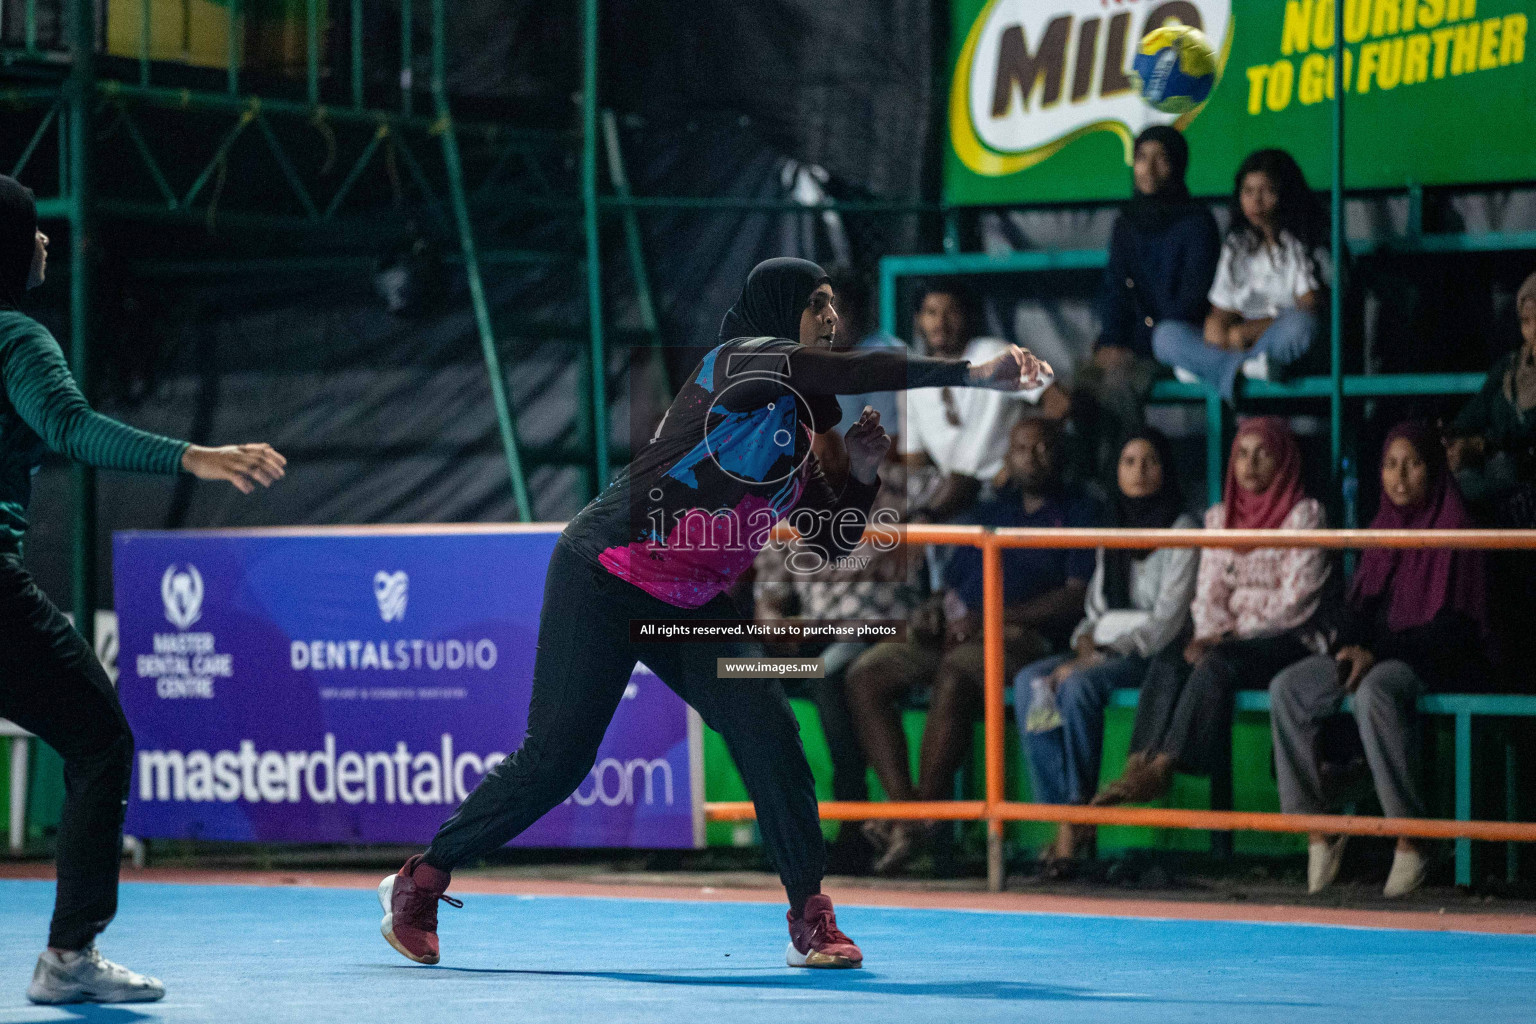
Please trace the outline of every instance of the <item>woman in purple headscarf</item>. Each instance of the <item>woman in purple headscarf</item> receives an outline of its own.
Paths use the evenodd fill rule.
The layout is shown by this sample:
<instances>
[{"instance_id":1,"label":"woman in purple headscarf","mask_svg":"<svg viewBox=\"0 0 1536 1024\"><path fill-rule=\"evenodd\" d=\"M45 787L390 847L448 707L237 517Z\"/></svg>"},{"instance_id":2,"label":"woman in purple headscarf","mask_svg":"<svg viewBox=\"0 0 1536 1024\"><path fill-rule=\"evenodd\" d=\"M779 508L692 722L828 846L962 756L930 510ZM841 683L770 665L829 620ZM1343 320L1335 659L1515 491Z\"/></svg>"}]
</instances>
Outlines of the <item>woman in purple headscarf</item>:
<instances>
[{"instance_id":1,"label":"woman in purple headscarf","mask_svg":"<svg viewBox=\"0 0 1536 1024\"><path fill-rule=\"evenodd\" d=\"M1486 673L1487 597L1484 557L1479 552L1429 548L1373 549L1365 551L1352 583L1345 616L1329 654L1310 657L1282 671L1270 685L1276 765L1282 809L1288 813L1325 813L1330 809L1316 747L1323 721L1338 713L1346 697L1353 694L1353 710L1364 752L1385 816L1423 817L1423 804L1413 775L1416 699L1428 689L1476 688L1479 675ZM1465 529L1473 525L1447 466L1442 444L1427 425L1406 422L1388 433L1382 461L1380 505L1372 529ZM1420 844L1400 838L1384 893L1391 898L1406 895L1423 884L1428 859ZM1346 837L1313 834L1309 843L1308 892L1319 892L1336 878Z\"/></svg>"}]
</instances>

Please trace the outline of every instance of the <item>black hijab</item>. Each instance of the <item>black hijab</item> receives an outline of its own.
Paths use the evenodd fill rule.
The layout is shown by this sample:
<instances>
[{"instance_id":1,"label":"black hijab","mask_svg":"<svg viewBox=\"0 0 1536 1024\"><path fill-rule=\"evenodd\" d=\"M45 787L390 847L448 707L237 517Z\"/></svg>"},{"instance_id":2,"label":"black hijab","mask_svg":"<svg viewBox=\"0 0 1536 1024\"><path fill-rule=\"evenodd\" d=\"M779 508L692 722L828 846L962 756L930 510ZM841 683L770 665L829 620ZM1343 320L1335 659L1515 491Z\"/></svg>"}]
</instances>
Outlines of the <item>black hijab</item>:
<instances>
[{"instance_id":1,"label":"black hijab","mask_svg":"<svg viewBox=\"0 0 1536 1024\"><path fill-rule=\"evenodd\" d=\"M31 191L11 177L0 175L0 309L19 310L20 301L26 292L35 250L35 238L38 224L35 200Z\"/></svg>"},{"instance_id":2,"label":"black hijab","mask_svg":"<svg viewBox=\"0 0 1536 1024\"><path fill-rule=\"evenodd\" d=\"M1147 428L1127 434L1118 449L1108 488L1113 497L1111 508L1112 526L1117 528L1154 529L1169 528L1184 510L1182 497L1174 471L1173 457L1169 440L1158 430ZM1163 484L1155 494L1137 498L1127 497L1119 488L1117 471L1119 455L1130 442L1143 439L1155 449L1163 468ZM1107 548L1104 555L1103 590L1107 609L1127 609L1132 607L1130 589L1130 571L1132 562L1146 557L1151 549L1129 549Z\"/></svg>"},{"instance_id":3,"label":"black hijab","mask_svg":"<svg viewBox=\"0 0 1536 1024\"><path fill-rule=\"evenodd\" d=\"M792 257L780 257L767 260L757 265L748 276L739 299L725 315L719 333L719 342L723 343L736 338L769 336L798 342L801 316L816 288L830 280L826 272L814 262Z\"/></svg>"},{"instance_id":4,"label":"black hijab","mask_svg":"<svg viewBox=\"0 0 1536 1024\"><path fill-rule=\"evenodd\" d=\"M1136 137L1132 152L1146 142L1158 142L1163 146L1171 165L1171 174L1160 190L1149 195L1136 190L1126 209L1126 216L1140 228L1147 230L1160 230L1187 214L1190 209L1199 206L1190 196L1185 179L1189 161L1189 145L1182 133L1168 125L1154 125L1145 129Z\"/></svg>"}]
</instances>

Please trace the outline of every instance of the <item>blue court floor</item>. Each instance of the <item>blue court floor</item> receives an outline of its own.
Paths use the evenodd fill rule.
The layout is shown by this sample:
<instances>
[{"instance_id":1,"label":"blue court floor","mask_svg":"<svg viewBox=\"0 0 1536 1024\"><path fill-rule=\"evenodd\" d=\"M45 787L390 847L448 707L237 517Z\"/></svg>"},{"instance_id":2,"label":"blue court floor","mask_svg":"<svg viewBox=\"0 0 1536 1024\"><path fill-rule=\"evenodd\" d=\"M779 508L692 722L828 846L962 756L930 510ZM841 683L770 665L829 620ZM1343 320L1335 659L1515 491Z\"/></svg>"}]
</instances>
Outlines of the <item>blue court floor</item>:
<instances>
[{"instance_id":1,"label":"blue court floor","mask_svg":"<svg viewBox=\"0 0 1536 1024\"><path fill-rule=\"evenodd\" d=\"M376 894L363 890L125 883L119 919L100 944L108 956L163 978L169 989L164 1003L127 1007L32 1007L23 995L51 907L52 883L3 880L0 890L0 1024L61 1021L168 1022L534 1024L538 1022L696 1024L835 1022L1195 1022L1495 1022L1536 1020L1536 937L1272 924L846 907L838 919L864 948L868 966L861 971L817 972L786 968L783 911L773 905L469 894L462 910L442 907L443 965L423 968L399 957L379 936Z\"/></svg>"}]
</instances>

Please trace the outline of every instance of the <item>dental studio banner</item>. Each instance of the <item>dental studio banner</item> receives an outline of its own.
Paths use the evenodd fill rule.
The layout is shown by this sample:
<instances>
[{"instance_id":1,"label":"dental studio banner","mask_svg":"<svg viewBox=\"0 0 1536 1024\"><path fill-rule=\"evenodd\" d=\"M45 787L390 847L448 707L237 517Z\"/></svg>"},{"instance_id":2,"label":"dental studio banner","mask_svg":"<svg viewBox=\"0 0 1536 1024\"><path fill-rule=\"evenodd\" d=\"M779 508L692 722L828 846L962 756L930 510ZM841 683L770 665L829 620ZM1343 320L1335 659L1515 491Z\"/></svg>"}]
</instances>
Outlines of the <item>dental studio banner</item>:
<instances>
[{"instance_id":1,"label":"dental studio banner","mask_svg":"<svg viewBox=\"0 0 1536 1024\"><path fill-rule=\"evenodd\" d=\"M425 843L487 770L518 746L525 731L544 575L558 532L550 527L441 530L126 532L114 536L114 590L120 633L119 692L137 743L126 831L142 837L278 842ZM573 795L515 841L520 846L688 848L702 842L702 728L685 704L657 678L638 665L591 771Z\"/></svg>"},{"instance_id":2,"label":"dental studio banner","mask_svg":"<svg viewBox=\"0 0 1536 1024\"><path fill-rule=\"evenodd\" d=\"M1315 189L1331 182L1334 0L955 0L950 88L946 122L945 196L953 204L992 204L1116 200L1129 196L1131 140L1149 124L1177 124L1191 144L1190 187L1198 195L1228 194L1237 165L1248 152L1262 147L1285 147L1297 158ZM1346 187L1355 189L1536 180L1536 147L1530 144L1531 111L1536 110L1536 76L1527 46L1533 6L1529 0L1345 0ZM1178 118L1144 104L1128 69L1144 33L1171 20L1195 26L1205 32L1218 54L1219 80L1206 104Z\"/></svg>"}]
</instances>

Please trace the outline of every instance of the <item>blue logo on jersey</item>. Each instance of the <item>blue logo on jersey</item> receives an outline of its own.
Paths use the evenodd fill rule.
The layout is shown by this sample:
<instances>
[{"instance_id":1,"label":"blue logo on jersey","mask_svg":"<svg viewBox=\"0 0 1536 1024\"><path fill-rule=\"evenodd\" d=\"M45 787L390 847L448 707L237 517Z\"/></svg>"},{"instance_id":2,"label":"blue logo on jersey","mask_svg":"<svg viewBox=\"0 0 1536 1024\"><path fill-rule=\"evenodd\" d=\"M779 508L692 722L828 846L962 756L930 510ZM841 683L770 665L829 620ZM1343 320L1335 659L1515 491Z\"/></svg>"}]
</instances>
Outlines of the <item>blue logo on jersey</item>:
<instances>
[{"instance_id":1,"label":"blue logo on jersey","mask_svg":"<svg viewBox=\"0 0 1536 1024\"><path fill-rule=\"evenodd\" d=\"M724 471L745 481L765 481L772 467L781 458L794 456L795 435L798 428L794 398L783 396L770 406L739 412L725 412L720 420L707 430L706 438L675 463L667 474L692 488L699 487L693 468L707 458L713 458Z\"/></svg>"}]
</instances>

